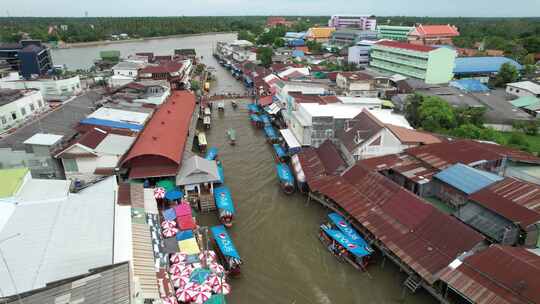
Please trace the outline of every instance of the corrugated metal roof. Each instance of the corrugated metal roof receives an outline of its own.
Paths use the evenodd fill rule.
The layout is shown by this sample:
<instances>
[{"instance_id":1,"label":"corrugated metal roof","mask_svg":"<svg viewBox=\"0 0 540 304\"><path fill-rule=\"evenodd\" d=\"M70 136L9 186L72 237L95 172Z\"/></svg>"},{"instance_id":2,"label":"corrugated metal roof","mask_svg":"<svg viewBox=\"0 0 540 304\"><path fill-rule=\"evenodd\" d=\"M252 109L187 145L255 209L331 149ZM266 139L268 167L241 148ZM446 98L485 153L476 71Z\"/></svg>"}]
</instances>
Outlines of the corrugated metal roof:
<instances>
[{"instance_id":1,"label":"corrugated metal roof","mask_svg":"<svg viewBox=\"0 0 540 304\"><path fill-rule=\"evenodd\" d=\"M448 267L441 273L441 279L473 302L480 304L487 304L536 303L540 303L540 257L523 248L510 247L498 245L493 245L488 248L464 259L463 263L456 268Z\"/></svg>"},{"instance_id":2,"label":"corrugated metal roof","mask_svg":"<svg viewBox=\"0 0 540 304\"><path fill-rule=\"evenodd\" d=\"M327 175L337 174L346 167L345 162L340 155L335 146L331 141L327 140L318 148L308 148L304 149L299 153L297 154L303 171L306 177L307 183L311 188L311 183L320 177Z\"/></svg>"},{"instance_id":3,"label":"corrugated metal roof","mask_svg":"<svg viewBox=\"0 0 540 304\"><path fill-rule=\"evenodd\" d=\"M0 240L18 234L20 235L1 243L3 253L17 287L18 293L44 287L46 283L63 279L86 272L90 269L111 264L113 260L113 238L114 206L116 198L117 184L113 176L86 188L78 193L69 194L66 199L56 200L44 200L39 203L28 203L20 202L0 233ZM0 285L5 296L14 294L15 290L5 267L4 263L0 263Z\"/></svg>"},{"instance_id":4,"label":"corrugated metal roof","mask_svg":"<svg viewBox=\"0 0 540 304\"><path fill-rule=\"evenodd\" d=\"M494 183L503 179L501 176L481 170L477 169L459 163L449 167L434 175L438 179L467 194L471 194L480 190Z\"/></svg>"},{"instance_id":5,"label":"corrugated metal roof","mask_svg":"<svg viewBox=\"0 0 540 304\"><path fill-rule=\"evenodd\" d=\"M133 260L133 272L136 282L140 287L144 298L153 298L155 299L160 298L159 293L155 266L153 247L150 235L150 230L147 224L132 223Z\"/></svg>"},{"instance_id":6,"label":"corrugated metal roof","mask_svg":"<svg viewBox=\"0 0 540 304\"><path fill-rule=\"evenodd\" d=\"M436 48L429 46L420 45L403 42L393 41L384 40L384 41L377 42L375 45L386 47L402 49L420 52L429 52L435 50Z\"/></svg>"},{"instance_id":7,"label":"corrugated metal roof","mask_svg":"<svg viewBox=\"0 0 540 304\"><path fill-rule=\"evenodd\" d=\"M516 67L519 70L524 69L519 63L512 59L504 57L499 57L491 56L489 57L459 57L455 59L455 66L453 70L454 74L463 74L486 73L496 73L500 70L501 66L505 63L509 63Z\"/></svg>"}]
</instances>

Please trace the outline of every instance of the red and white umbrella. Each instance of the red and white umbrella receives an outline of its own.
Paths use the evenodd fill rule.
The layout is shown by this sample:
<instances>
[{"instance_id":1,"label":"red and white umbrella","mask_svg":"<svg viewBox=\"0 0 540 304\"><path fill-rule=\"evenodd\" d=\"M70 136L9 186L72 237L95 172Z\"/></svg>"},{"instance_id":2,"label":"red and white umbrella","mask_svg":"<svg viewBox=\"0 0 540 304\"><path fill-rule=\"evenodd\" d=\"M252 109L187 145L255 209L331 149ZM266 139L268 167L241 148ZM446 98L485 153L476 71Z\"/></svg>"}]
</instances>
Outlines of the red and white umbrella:
<instances>
[{"instance_id":1,"label":"red and white umbrella","mask_svg":"<svg viewBox=\"0 0 540 304\"><path fill-rule=\"evenodd\" d=\"M163 297L162 299L163 303L168 304L178 304L176 297L172 296L168 297Z\"/></svg>"},{"instance_id":2,"label":"red and white umbrella","mask_svg":"<svg viewBox=\"0 0 540 304\"><path fill-rule=\"evenodd\" d=\"M169 273L175 275L179 275L181 271L181 265L177 264L172 264L169 269Z\"/></svg>"},{"instance_id":3,"label":"red and white umbrella","mask_svg":"<svg viewBox=\"0 0 540 304\"><path fill-rule=\"evenodd\" d=\"M187 283L189 283L189 277L180 275L175 275L171 279L175 288L184 288Z\"/></svg>"},{"instance_id":4,"label":"red and white umbrella","mask_svg":"<svg viewBox=\"0 0 540 304\"><path fill-rule=\"evenodd\" d=\"M202 304L208 300L211 296L212 295L211 292L200 291L199 290L191 300L198 304Z\"/></svg>"},{"instance_id":5,"label":"red and white umbrella","mask_svg":"<svg viewBox=\"0 0 540 304\"><path fill-rule=\"evenodd\" d=\"M181 302L187 303L192 301L193 296L195 296L196 292L192 290L183 288L179 288L181 289L177 289L176 294L177 299Z\"/></svg>"},{"instance_id":6,"label":"red and white umbrella","mask_svg":"<svg viewBox=\"0 0 540 304\"><path fill-rule=\"evenodd\" d=\"M185 276L189 277L192 274L193 270L192 268L188 267L183 267L185 268L181 268L180 273L181 276Z\"/></svg>"},{"instance_id":7,"label":"red and white umbrella","mask_svg":"<svg viewBox=\"0 0 540 304\"><path fill-rule=\"evenodd\" d=\"M174 228L170 228L172 229L163 229L162 233L164 237L166 237L167 238L176 236L176 235L178 231L178 229Z\"/></svg>"},{"instance_id":8,"label":"red and white umbrella","mask_svg":"<svg viewBox=\"0 0 540 304\"><path fill-rule=\"evenodd\" d=\"M206 285L212 286L212 287L221 283L221 279L216 275L209 275L205 282Z\"/></svg>"},{"instance_id":9,"label":"red and white umbrella","mask_svg":"<svg viewBox=\"0 0 540 304\"><path fill-rule=\"evenodd\" d=\"M212 262L216 262L217 260L217 256L215 252L211 250L206 250L208 251L201 252L199 255L199 259L203 261L206 255L207 262L208 264Z\"/></svg>"},{"instance_id":10,"label":"red and white umbrella","mask_svg":"<svg viewBox=\"0 0 540 304\"><path fill-rule=\"evenodd\" d=\"M210 292L211 294L212 290L212 286L207 285L209 284L204 283L200 285L199 286L197 290L199 291L208 292Z\"/></svg>"},{"instance_id":11,"label":"red and white umbrella","mask_svg":"<svg viewBox=\"0 0 540 304\"><path fill-rule=\"evenodd\" d=\"M176 228L176 222L174 221L168 221L166 220L161 223L161 227L164 229L169 229Z\"/></svg>"},{"instance_id":12,"label":"red and white umbrella","mask_svg":"<svg viewBox=\"0 0 540 304\"><path fill-rule=\"evenodd\" d=\"M159 199L163 199L165 196L166 192L164 188L158 187L154 189L154 198Z\"/></svg>"},{"instance_id":13,"label":"red and white umbrella","mask_svg":"<svg viewBox=\"0 0 540 304\"><path fill-rule=\"evenodd\" d=\"M224 281L219 284L213 287L212 289L214 293L226 295L230 293L231 291L231 286L227 283Z\"/></svg>"},{"instance_id":14,"label":"red and white umbrella","mask_svg":"<svg viewBox=\"0 0 540 304\"><path fill-rule=\"evenodd\" d=\"M211 266L209 267L212 272L218 275L224 274L225 272L225 270L223 266L217 263L213 263L209 265Z\"/></svg>"},{"instance_id":15,"label":"red and white umbrella","mask_svg":"<svg viewBox=\"0 0 540 304\"><path fill-rule=\"evenodd\" d=\"M171 255L170 259L171 263L180 264L184 263L187 259L188 255L184 253L175 253Z\"/></svg>"}]
</instances>

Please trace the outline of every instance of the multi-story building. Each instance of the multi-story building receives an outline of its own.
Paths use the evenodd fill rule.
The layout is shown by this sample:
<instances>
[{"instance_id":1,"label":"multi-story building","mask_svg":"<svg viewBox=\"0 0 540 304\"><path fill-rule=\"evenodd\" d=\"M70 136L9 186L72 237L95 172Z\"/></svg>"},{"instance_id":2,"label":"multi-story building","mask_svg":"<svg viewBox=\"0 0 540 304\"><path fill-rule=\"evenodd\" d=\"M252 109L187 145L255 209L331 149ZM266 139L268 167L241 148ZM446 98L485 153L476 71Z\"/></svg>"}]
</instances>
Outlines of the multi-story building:
<instances>
[{"instance_id":1,"label":"multi-story building","mask_svg":"<svg viewBox=\"0 0 540 304\"><path fill-rule=\"evenodd\" d=\"M82 87L79 75L67 78L59 77L42 77L34 79L25 80L15 73L15 75L11 75L8 77L0 79L0 89L16 89L20 90L29 89L35 89L40 91L44 99L49 100L53 99L58 100L66 99L71 96L76 95L82 92Z\"/></svg>"},{"instance_id":2,"label":"multi-story building","mask_svg":"<svg viewBox=\"0 0 540 304\"><path fill-rule=\"evenodd\" d=\"M191 60L184 60L182 61L170 61L162 62L157 65L151 65L147 66L139 71L139 78L142 79L163 80L167 80L171 84L171 88L176 89L180 89L189 86L189 81L190 73L192 68L192 64Z\"/></svg>"},{"instance_id":3,"label":"multi-story building","mask_svg":"<svg viewBox=\"0 0 540 304\"><path fill-rule=\"evenodd\" d=\"M33 40L24 40L19 43L0 44L0 60L5 60L10 66L12 70L20 72L23 77L28 78L32 77L34 75L43 75L53 68L53 64L49 49L39 41Z\"/></svg>"},{"instance_id":4,"label":"multi-story building","mask_svg":"<svg viewBox=\"0 0 540 304\"><path fill-rule=\"evenodd\" d=\"M343 28L355 28L365 30L370 30L375 31L377 22L373 16L367 15L332 15L328 23L328 27Z\"/></svg>"},{"instance_id":5,"label":"multi-story building","mask_svg":"<svg viewBox=\"0 0 540 304\"><path fill-rule=\"evenodd\" d=\"M34 90L28 90L24 91L20 90L0 89L0 133L21 123L31 116L44 110L47 106L44 101L41 92Z\"/></svg>"},{"instance_id":6,"label":"multi-story building","mask_svg":"<svg viewBox=\"0 0 540 304\"><path fill-rule=\"evenodd\" d=\"M356 45L349 47L348 52L348 63L351 63L364 66L369 64L370 57L369 56L371 48L376 42L369 40L363 40L356 43Z\"/></svg>"},{"instance_id":7,"label":"multi-story building","mask_svg":"<svg viewBox=\"0 0 540 304\"><path fill-rule=\"evenodd\" d=\"M414 30L414 27L402 26L379 25L378 24L377 29L377 30L379 34L379 38L383 39L387 39L399 41L407 41L408 39L409 34Z\"/></svg>"},{"instance_id":8,"label":"multi-story building","mask_svg":"<svg viewBox=\"0 0 540 304\"><path fill-rule=\"evenodd\" d=\"M450 25L424 25L420 24L413 29L410 33L408 39L410 43L424 45L452 45L452 38L460 35L460 34L456 26Z\"/></svg>"},{"instance_id":9,"label":"multi-story building","mask_svg":"<svg viewBox=\"0 0 540 304\"><path fill-rule=\"evenodd\" d=\"M365 73L359 72L340 72L337 74L336 81L337 87L341 89L346 96L367 97L377 97L378 93L375 87L375 83L374 78L370 75Z\"/></svg>"},{"instance_id":10,"label":"multi-story building","mask_svg":"<svg viewBox=\"0 0 540 304\"><path fill-rule=\"evenodd\" d=\"M370 57L370 66L382 70L424 80L427 84L439 84L449 82L453 77L454 64L457 55L455 50L442 47L436 48L429 46L409 44L409 43L390 41L381 41L372 46Z\"/></svg>"},{"instance_id":11,"label":"multi-story building","mask_svg":"<svg viewBox=\"0 0 540 304\"><path fill-rule=\"evenodd\" d=\"M353 45L360 41L365 40L376 40L378 36L378 32L369 30L345 29L339 29L332 33L329 43L333 45L342 46Z\"/></svg>"}]
</instances>

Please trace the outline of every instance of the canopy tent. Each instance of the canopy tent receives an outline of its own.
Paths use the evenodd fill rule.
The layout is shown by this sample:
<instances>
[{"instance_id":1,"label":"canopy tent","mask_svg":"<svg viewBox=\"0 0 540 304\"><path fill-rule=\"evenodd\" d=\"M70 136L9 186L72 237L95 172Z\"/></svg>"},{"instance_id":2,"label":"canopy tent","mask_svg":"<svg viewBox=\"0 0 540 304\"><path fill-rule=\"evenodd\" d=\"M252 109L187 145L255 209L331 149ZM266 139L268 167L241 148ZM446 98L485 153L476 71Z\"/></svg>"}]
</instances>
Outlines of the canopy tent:
<instances>
[{"instance_id":1,"label":"canopy tent","mask_svg":"<svg viewBox=\"0 0 540 304\"><path fill-rule=\"evenodd\" d=\"M214 147L211 147L207 152L205 156L205 159L211 161L216 159L218 154L218 148Z\"/></svg>"},{"instance_id":2,"label":"canopy tent","mask_svg":"<svg viewBox=\"0 0 540 304\"><path fill-rule=\"evenodd\" d=\"M176 216L183 216L187 215L191 216L192 215L192 211L191 207L188 203L184 203L184 202L175 207L175 210Z\"/></svg>"},{"instance_id":3,"label":"canopy tent","mask_svg":"<svg viewBox=\"0 0 540 304\"><path fill-rule=\"evenodd\" d=\"M339 230L329 228L323 225L322 228L327 235L339 243L351 253L358 257L362 257L367 256L371 254L371 252L369 252L364 248L358 245L352 241L344 234Z\"/></svg>"},{"instance_id":4,"label":"canopy tent","mask_svg":"<svg viewBox=\"0 0 540 304\"><path fill-rule=\"evenodd\" d=\"M231 194L229 188L225 186L221 186L214 189L214 198L218 209L222 209L230 212L235 215L235 210L234 205Z\"/></svg>"},{"instance_id":5,"label":"canopy tent","mask_svg":"<svg viewBox=\"0 0 540 304\"><path fill-rule=\"evenodd\" d=\"M294 180L291 171L288 165L283 163L280 163L276 165L276 168L280 181L293 184Z\"/></svg>"},{"instance_id":6,"label":"canopy tent","mask_svg":"<svg viewBox=\"0 0 540 304\"><path fill-rule=\"evenodd\" d=\"M275 151L278 158L282 158L287 156L287 155L285 151L281 145L277 144L273 144L273 147Z\"/></svg>"},{"instance_id":7,"label":"canopy tent","mask_svg":"<svg viewBox=\"0 0 540 304\"><path fill-rule=\"evenodd\" d=\"M176 188L174 188L172 189L167 191L165 197L168 201L177 200L183 197L183 195L184 195L182 191Z\"/></svg>"},{"instance_id":8,"label":"canopy tent","mask_svg":"<svg viewBox=\"0 0 540 304\"><path fill-rule=\"evenodd\" d=\"M340 215L337 213L329 213L328 216L335 226L353 242L359 246L367 249L367 251L372 252L371 248L365 240L361 237L357 231L353 229L351 225Z\"/></svg>"},{"instance_id":9,"label":"canopy tent","mask_svg":"<svg viewBox=\"0 0 540 304\"><path fill-rule=\"evenodd\" d=\"M191 230L180 230L176 235L176 239L177 241L181 241L189 239L194 237L193 231Z\"/></svg>"},{"instance_id":10,"label":"canopy tent","mask_svg":"<svg viewBox=\"0 0 540 304\"><path fill-rule=\"evenodd\" d=\"M220 182L219 174L216 162L204 159L196 155L187 160L182 166L176 178L177 185L190 185L215 182Z\"/></svg>"},{"instance_id":11,"label":"canopy tent","mask_svg":"<svg viewBox=\"0 0 540 304\"><path fill-rule=\"evenodd\" d=\"M178 241L178 246L181 253L184 253L190 255L199 254L200 250L197 242L195 238L189 238L189 239Z\"/></svg>"},{"instance_id":12,"label":"canopy tent","mask_svg":"<svg viewBox=\"0 0 540 304\"><path fill-rule=\"evenodd\" d=\"M196 227L196 225L191 215L181 215L183 216L178 216L176 219L177 224L180 229L180 230L195 229Z\"/></svg>"},{"instance_id":13,"label":"canopy tent","mask_svg":"<svg viewBox=\"0 0 540 304\"><path fill-rule=\"evenodd\" d=\"M290 153L296 153L300 152L301 148L300 144L290 129L281 129L280 132L286 143L288 147Z\"/></svg>"},{"instance_id":14,"label":"canopy tent","mask_svg":"<svg viewBox=\"0 0 540 304\"><path fill-rule=\"evenodd\" d=\"M269 125L268 125L264 127L264 130L267 137L271 139L276 139L277 137L277 135L273 127Z\"/></svg>"},{"instance_id":15,"label":"canopy tent","mask_svg":"<svg viewBox=\"0 0 540 304\"><path fill-rule=\"evenodd\" d=\"M175 186L174 181L173 181L169 179L163 179L159 181L156 184L157 187L160 187L168 191L175 188Z\"/></svg>"},{"instance_id":16,"label":"canopy tent","mask_svg":"<svg viewBox=\"0 0 540 304\"><path fill-rule=\"evenodd\" d=\"M174 208L169 208L164 211L163 214L164 219L168 221L172 221L176 220L176 216L177 216Z\"/></svg>"},{"instance_id":17,"label":"canopy tent","mask_svg":"<svg viewBox=\"0 0 540 304\"><path fill-rule=\"evenodd\" d=\"M227 231L223 225L217 225L219 226L214 226L210 228L213 236L221 252L224 256L229 257L235 258L240 260L241 259Z\"/></svg>"}]
</instances>

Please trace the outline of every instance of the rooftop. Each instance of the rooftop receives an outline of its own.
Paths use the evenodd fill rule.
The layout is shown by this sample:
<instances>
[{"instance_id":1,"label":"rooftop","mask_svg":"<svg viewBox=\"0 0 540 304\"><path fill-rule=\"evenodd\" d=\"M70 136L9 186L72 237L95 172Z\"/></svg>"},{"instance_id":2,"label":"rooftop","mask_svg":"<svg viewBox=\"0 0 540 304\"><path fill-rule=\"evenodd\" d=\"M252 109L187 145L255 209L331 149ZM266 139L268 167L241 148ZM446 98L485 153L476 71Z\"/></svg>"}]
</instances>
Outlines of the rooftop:
<instances>
[{"instance_id":1,"label":"rooftop","mask_svg":"<svg viewBox=\"0 0 540 304\"><path fill-rule=\"evenodd\" d=\"M23 142L24 144L33 145L37 145L50 146L54 145L60 141L63 137L62 135L49 134L43 133L38 133Z\"/></svg>"},{"instance_id":2,"label":"rooftop","mask_svg":"<svg viewBox=\"0 0 540 304\"><path fill-rule=\"evenodd\" d=\"M195 155L183 163L176 178L176 185L188 185L205 183L212 182L216 182L220 181L220 178L216 161L210 161Z\"/></svg>"},{"instance_id":3,"label":"rooftop","mask_svg":"<svg viewBox=\"0 0 540 304\"><path fill-rule=\"evenodd\" d=\"M447 24L448 25L425 25L419 24L409 35L416 36L426 37L435 36L459 36L459 32L455 26Z\"/></svg>"},{"instance_id":4,"label":"rooftop","mask_svg":"<svg viewBox=\"0 0 540 304\"><path fill-rule=\"evenodd\" d=\"M150 115L147 113L117 109L105 107L101 107L94 112L89 115L88 114L88 118L120 122L133 124L144 125L146 121Z\"/></svg>"},{"instance_id":5,"label":"rooftop","mask_svg":"<svg viewBox=\"0 0 540 304\"><path fill-rule=\"evenodd\" d=\"M530 81L520 81L522 82L508 83L507 86L510 86L525 90L537 95L540 94L540 84Z\"/></svg>"},{"instance_id":6,"label":"rooftop","mask_svg":"<svg viewBox=\"0 0 540 304\"><path fill-rule=\"evenodd\" d=\"M455 59L454 74L463 74L486 73L495 73L499 71L501 67L504 63L509 63L516 67L518 70L522 70L523 68L519 63L512 59L504 57L492 57L459 57Z\"/></svg>"},{"instance_id":7,"label":"rooftop","mask_svg":"<svg viewBox=\"0 0 540 304\"><path fill-rule=\"evenodd\" d=\"M126 136L114 134L108 134L99 144L95 149L96 152L99 153L114 155L122 155L127 152L135 140L137 138L130 136Z\"/></svg>"},{"instance_id":8,"label":"rooftop","mask_svg":"<svg viewBox=\"0 0 540 304\"><path fill-rule=\"evenodd\" d=\"M412 44L404 42L400 42L387 40L383 40L376 43L375 45L377 45L385 47L403 49L412 51L423 52L429 52L435 50L436 48L429 46L420 45Z\"/></svg>"},{"instance_id":9,"label":"rooftop","mask_svg":"<svg viewBox=\"0 0 540 304\"><path fill-rule=\"evenodd\" d=\"M459 163L445 169L433 176L438 179L467 194L471 194L503 179L501 176L481 170L477 169Z\"/></svg>"}]
</instances>

